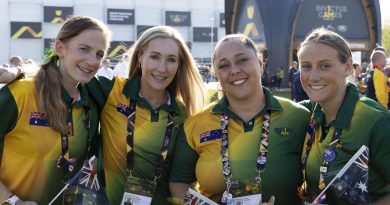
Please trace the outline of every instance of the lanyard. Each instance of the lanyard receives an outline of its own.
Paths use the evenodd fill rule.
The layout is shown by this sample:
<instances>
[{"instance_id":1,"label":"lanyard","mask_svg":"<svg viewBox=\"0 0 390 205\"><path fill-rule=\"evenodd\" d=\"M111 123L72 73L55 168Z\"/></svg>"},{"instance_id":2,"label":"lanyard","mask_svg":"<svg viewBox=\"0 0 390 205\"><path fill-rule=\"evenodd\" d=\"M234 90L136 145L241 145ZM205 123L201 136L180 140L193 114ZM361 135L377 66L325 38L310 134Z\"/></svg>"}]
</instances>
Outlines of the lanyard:
<instances>
[{"instance_id":1,"label":"lanyard","mask_svg":"<svg viewBox=\"0 0 390 205\"><path fill-rule=\"evenodd\" d=\"M134 170L134 137L136 110L136 101L134 100L130 100L129 113L128 117L127 132L127 151L128 149L127 156L127 168L131 175ZM160 155L163 157L158 161L154 171L154 175L155 179L160 177L162 173L163 169L163 167L167 154L163 154L168 150L170 139L172 134L173 126L173 115L170 111L168 114L168 120L166 128L164 140L162 148L160 150Z\"/></svg>"},{"instance_id":2,"label":"lanyard","mask_svg":"<svg viewBox=\"0 0 390 205\"><path fill-rule=\"evenodd\" d=\"M222 163L223 173L226 180L226 189L222 197L221 202L223 203L230 204L231 200L233 197L230 192L230 188L233 182L231 180L232 175L229 157L228 148L228 117L226 114L222 114L220 119L221 121L221 128L222 132L221 141L221 149ZM271 114L270 111L266 111L266 112L263 116L264 119L262 128L260 140L259 153L256 162L256 170L259 174L255 179L261 181L261 173L264 171L267 160L268 144L269 137L270 119Z\"/></svg>"},{"instance_id":3,"label":"lanyard","mask_svg":"<svg viewBox=\"0 0 390 205\"><path fill-rule=\"evenodd\" d=\"M328 170L330 163L334 161L336 157L336 151L335 151L337 144L339 144L341 133L342 135L342 129L340 128L336 128L333 134L331 139L331 143L329 144L329 148L324 151L323 156L323 162L321 166L320 167L320 173L319 184L318 188L319 188L321 192L325 187L324 175L328 172ZM307 193L305 180L306 182L306 170L307 158L313 143L315 136L315 132L316 124L314 120L315 119L311 119L308 126L307 131L308 136L309 134L309 138L307 141L306 145L306 149L303 155L302 162L302 166L303 178L305 187L305 193ZM325 194L320 197L319 202L320 203L324 203L326 198L326 194Z\"/></svg>"},{"instance_id":4,"label":"lanyard","mask_svg":"<svg viewBox=\"0 0 390 205\"><path fill-rule=\"evenodd\" d=\"M76 166L76 158L69 155L69 145L68 140L69 136L73 136L73 132L72 117L72 109L66 109L68 110L67 115L67 127L68 133L61 133L61 154L56 163L57 168L61 168L63 171L63 181L66 182L68 181ZM90 123L89 111L90 110L85 107L84 106L85 113L85 117L84 126L87 130L87 142L86 157L88 158L90 147L90 137L89 139Z\"/></svg>"}]
</instances>

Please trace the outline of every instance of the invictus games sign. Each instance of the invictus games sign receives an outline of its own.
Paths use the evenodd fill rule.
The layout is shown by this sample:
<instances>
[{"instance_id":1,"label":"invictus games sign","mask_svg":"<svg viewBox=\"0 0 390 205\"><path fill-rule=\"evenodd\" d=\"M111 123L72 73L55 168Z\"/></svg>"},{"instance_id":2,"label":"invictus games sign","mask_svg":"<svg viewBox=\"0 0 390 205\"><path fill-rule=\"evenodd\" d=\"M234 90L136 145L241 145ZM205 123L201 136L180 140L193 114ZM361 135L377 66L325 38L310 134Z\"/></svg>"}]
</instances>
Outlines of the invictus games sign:
<instances>
[{"instance_id":1,"label":"invictus games sign","mask_svg":"<svg viewBox=\"0 0 390 205\"><path fill-rule=\"evenodd\" d=\"M134 10L132 9L107 9L107 23L110 24L118 24L133 25L135 21L134 12Z\"/></svg>"},{"instance_id":2,"label":"invictus games sign","mask_svg":"<svg viewBox=\"0 0 390 205\"><path fill-rule=\"evenodd\" d=\"M316 11L318 15L318 17L324 20L330 20L339 19L343 18L343 14L349 11L347 6L329 5L317 5L316 7Z\"/></svg>"}]
</instances>

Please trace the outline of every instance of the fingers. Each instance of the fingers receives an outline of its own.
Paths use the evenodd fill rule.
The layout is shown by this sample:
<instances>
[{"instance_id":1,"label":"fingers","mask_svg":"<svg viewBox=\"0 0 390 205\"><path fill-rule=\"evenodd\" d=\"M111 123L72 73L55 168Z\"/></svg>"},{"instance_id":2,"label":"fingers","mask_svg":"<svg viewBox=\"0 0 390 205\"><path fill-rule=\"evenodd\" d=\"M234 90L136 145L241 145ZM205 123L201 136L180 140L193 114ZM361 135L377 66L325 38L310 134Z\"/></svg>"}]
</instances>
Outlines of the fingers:
<instances>
[{"instance_id":1,"label":"fingers","mask_svg":"<svg viewBox=\"0 0 390 205\"><path fill-rule=\"evenodd\" d=\"M271 196L268 202L263 203L259 202L259 205L274 205L275 201L275 197L273 196Z\"/></svg>"}]
</instances>

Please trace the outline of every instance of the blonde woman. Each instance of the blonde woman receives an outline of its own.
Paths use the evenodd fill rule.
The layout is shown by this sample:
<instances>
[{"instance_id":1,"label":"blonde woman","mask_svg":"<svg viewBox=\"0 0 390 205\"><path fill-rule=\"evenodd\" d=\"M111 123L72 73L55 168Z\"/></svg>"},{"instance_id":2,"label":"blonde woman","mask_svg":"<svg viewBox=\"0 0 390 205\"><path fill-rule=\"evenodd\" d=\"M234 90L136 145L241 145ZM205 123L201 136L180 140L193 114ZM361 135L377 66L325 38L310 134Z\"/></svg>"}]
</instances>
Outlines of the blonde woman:
<instances>
[{"instance_id":1,"label":"blonde woman","mask_svg":"<svg viewBox=\"0 0 390 205\"><path fill-rule=\"evenodd\" d=\"M93 79L88 85L91 92L101 109L101 130L103 142L104 165L107 193L111 204L119 204L123 202L131 201L131 194L135 192L131 189L147 184L151 186L136 191L147 198L144 204L168 204L167 200L170 196L168 185L168 178L171 164L170 160L173 153L178 129L186 117L192 114L202 107L203 99L203 82L189 50L180 34L173 28L166 26L156 26L145 31L139 38L129 52L130 66L129 78L125 79L117 76L112 81L102 78ZM138 181L142 184L131 184Z\"/></svg>"}]
</instances>

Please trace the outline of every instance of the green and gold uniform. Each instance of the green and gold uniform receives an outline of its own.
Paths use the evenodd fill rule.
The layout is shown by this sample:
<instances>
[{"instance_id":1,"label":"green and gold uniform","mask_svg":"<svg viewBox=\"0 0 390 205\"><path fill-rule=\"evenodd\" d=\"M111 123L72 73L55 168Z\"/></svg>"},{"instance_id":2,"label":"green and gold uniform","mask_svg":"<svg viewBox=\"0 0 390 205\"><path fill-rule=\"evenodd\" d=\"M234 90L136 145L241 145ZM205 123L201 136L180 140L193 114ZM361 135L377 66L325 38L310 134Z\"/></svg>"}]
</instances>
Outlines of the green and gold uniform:
<instances>
[{"instance_id":1,"label":"green and gold uniform","mask_svg":"<svg viewBox=\"0 0 390 205\"><path fill-rule=\"evenodd\" d=\"M333 134L336 128L341 128L342 132L340 139L340 146L336 146L336 156L335 160L331 162L328 168L328 173L337 173L359 149L362 145L366 145L369 149L369 179L367 188L370 198L374 201L389 193L390 193L390 133L388 130L390 126L390 113L376 102L368 98L360 96L357 88L353 85L349 83L345 97L334 121L326 125L325 115L321 109L320 105L311 103L308 101L303 102L305 106L311 109L313 113L313 120L320 126L316 126L314 142L308 155L306 169L309 194L316 196L320 193L318 186L320 174L320 167L323 161L323 153L329 146ZM349 205L350 203L337 198L333 191L326 191L326 203L334 205Z\"/></svg>"},{"instance_id":2,"label":"green and gold uniform","mask_svg":"<svg viewBox=\"0 0 390 205\"><path fill-rule=\"evenodd\" d=\"M229 155L232 171L232 181L253 179L257 176L256 167L256 162L259 152L260 140L263 121L263 115L267 110L271 112L268 153L265 169L262 175L263 189L263 199L268 200L273 194L276 198L276 205L292 205L301 203L296 190L302 179L300 158L306 131L306 127L310 117L309 111L302 106L283 98L275 97L267 88L263 88L266 99L265 108L250 121L245 122L237 115L230 110L226 96L219 101L211 104L202 111L189 118L184 125L182 135L178 138L174 161L170 179L172 182L187 183L198 182L201 193L217 202L219 202L226 187L225 180L222 170L221 153L221 135L214 133L219 131L221 127L220 114L227 114L229 118L228 133Z\"/></svg>"},{"instance_id":3,"label":"green and gold uniform","mask_svg":"<svg viewBox=\"0 0 390 205\"><path fill-rule=\"evenodd\" d=\"M0 152L1 156L0 179L11 192L19 197L23 200L35 201L39 204L48 204L65 185L63 182L63 173L62 169L56 167L57 160L61 154L61 134L48 126L47 120L43 119L42 114L39 109L38 98L34 81L30 79L16 81L0 90L0 108L1 112L0 123ZM78 88L81 94L81 100L72 103L73 99L62 89L63 93L63 97L68 109L71 109L71 116L73 127L73 135L69 135L68 141L69 153L70 157L75 157L77 161L77 165L74 172L75 174L81 167L83 162L86 158L88 133L90 140L97 140L98 116L96 106L90 102L86 89L80 84ZM89 109L90 130L85 128L85 109ZM54 203L57 204L62 204L62 196Z\"/></svg>"},{"instance_id":4,"label":"green and gold uniform","mask_svg":"<svg viewBox=\"0 0 390 205\"><path fill-rule=\"evenodd\" d=\"M101 109L101 131L103 143L103 152L104 168L106 184L106 192L111 204L120 204L124 191L125 183L128 175L127 170L127 128L128 118L124 111L129 106L130 100L136 100L136 113L134 137L134 176L144 178L150 180L154 180L153 173L157 163L161 158L160 151L162 147L168 119L168 112L173 112L174 116L174 130L172 134L167 157L164 166L163 176L158 179L156 194L153 197L152 204L167 204L166 200L170 197L170 193L168 183L168 178L170 170L170 159L174 149L178 127L182 125L186 116L184 106L176 102L174 93L170 93L170 103L165 104L154 110L147 101L139 95L140 85L140 77L137 76L129 80L117 77L112 80L104 78L96 78L88 83L88 87L91 93L95 98Z\"/></svg>"}]
</instances>

